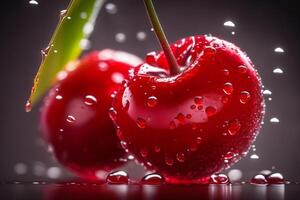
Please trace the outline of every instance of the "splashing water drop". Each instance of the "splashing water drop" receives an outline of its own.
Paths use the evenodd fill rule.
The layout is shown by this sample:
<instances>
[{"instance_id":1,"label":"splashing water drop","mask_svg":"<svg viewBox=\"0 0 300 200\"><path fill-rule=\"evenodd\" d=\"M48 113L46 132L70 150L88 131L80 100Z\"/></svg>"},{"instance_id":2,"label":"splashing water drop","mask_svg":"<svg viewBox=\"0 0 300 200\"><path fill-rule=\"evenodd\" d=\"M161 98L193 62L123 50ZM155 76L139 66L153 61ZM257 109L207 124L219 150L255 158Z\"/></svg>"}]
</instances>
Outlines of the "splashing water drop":
<instances>
[{"instance_id":1,"label":"splashing water drop","mask_svg":"<svg viewBox=\"0 0 300 200\"><path fill-rule=\"evenodd\" d=\"M280 68L275 68L273 71L274 74L283 74L283 70Z\"/></svg>"},{"instance_id":2,"label":"splashing water drop","mask_svg":"<svg viewBox=\"0 0 300 200\"><path fill-rule=\"evenodd\" d=\"M278 47L274 49L274 52L279 53L284 53L284 49L280 47Z\"/></svg>"},{"instance_id":3,"label":"splashing water drop","mask_svg":"<svg viewBox=\"0 0 300 200\"><path fill-rule=\"evenodd\" d=\"M229 83L225 83L223 88L223 92L228 95L231 95L233 92L233 88L232 84L228 82Z\"/></svg>"},{"instance_id":4,"label":"splashing water drop","mask_svg":"<svg viewBox=\"0 0 300 200\"><path fill-rule=\"evenodd\" d=\"M210 178L211 182L211 183L216 184L225 184L229 183L229 178L224 174L214 174L213 176L212 174Z\"/></svg>"},{"instance_id":5,"label":"splashing water drop","mask_svg":"<svg viewBox=\"0 0 300 200\"><path fill-rule=\"evenodd\" d=\"M144 179L141 180L142 184L157 185L161 184L165 182L164 177L159 174L155 173L151 173L153 174L149 174L142 178Z\"/></svg>"},{"instance_id":6,"label":"splashing water drop","mask_svg":"<svg viewBox=\"0 0 300 200\"><path fill-rule=\"evenodd\" d=\"M156 106L158 101L156 97L154 96L150 96L149 98L148 96L147 102L147 106L151 108L152 108Z\"/></svg>"},{"instance_id":7,"label":"splashing water drop","mask_svg":"<svg viewBox=\"0 0 300 200\"><path fill-rule=\"evenodd\" d=\"M273 123L279 123L280 121L278 118L274 117L270 119L270 122Z\"/></svg>"},{"instance_id":8,"label":"splashing water drop","mask_svg":"<svg viewBox=\"0 0 300 200\"><path fill-rule=\"evenodd\" d=\"M118 9L116 5L112 3L107 3L105 6L106 12L110 14L116 14L118 11Z\"/></svg>"},{"instance_id":9,"label":"splashing water drop","mask_svg":"<svg viewBox=\"0 0 300 200\"><path fill-rule=\"evenodd\" d=\"M126 35L123 33L117 33L115 36L115 38L116 42L120 43L124 43L126 40Z\"/></svg>"},{"instance_id":10,"label":"splashing water drop","mask_svg":"<svg viewBox=\"0 0 300 200\"><path fill-rule=\"evenodd\" d=\"M268 184L284 184L284 179L281 173L273 173L267 177L267 180Z\"/></svg>"},{"instance_id":11,"label":"splashing water drop","mask_svg":"<svg viewBox=\"0 0 300 200\"><path fill-rule=\"evenodd\" d=\"M118 171L110 173L107 177L107 183L112 184L128 184L129 179L127 173L123 171Z\"/></svg>"},{"instance_id":12,"label":"splashing water drop","mask_svg":"<svg viewBox=\"0 0 300 200\"><path fill-rule=\"evenodd\" d=\"M249 92L245 91L242 91L240 94L240 101L242 104L246 104L250 99L250 97L251 97Z\"/></svg>"},{"instance_id":13,"label":"splashing water drop","mask_svg":"<svg viewBox=\"0 0 300 200\"><path fill-rule=\"evenodd\" d=\"M91 95L87 95L85 98L84 103L89 106L95 105L97 102L97 98Z\"/></svg>"},{"instance_id":14,"label":"splashing water drop","mask_svg":"<svg viewBox=\"0 0 300 200\"><path fill-rule=\"evenodd\" d=\"M137 117L136 123L138 127L142 129L146 128L146 120L140 117L138 119Z\"/></svg>"},{"instance_id":15,"label":"splashing water drop","mask_svg":"<svg viewBox=\"0 0 300 200\"><path fill-rule=\"evenodd\" d=\"M264 175L260 174L257 174L259 175L255 175L251 180L250 183L253 184L267 184L267 181Z\"/></svg>"},{"instance_id":16,"label":"splashing water drop","mask_svg":"<svg viewBox=\"0 0 300 200\"><path fill-rule=\"evenodd\" d=\"M226 23L225 21L223 25L227 27L235 27L235 24L231 21L226 21Z\"/></svg>"}]
</instances>

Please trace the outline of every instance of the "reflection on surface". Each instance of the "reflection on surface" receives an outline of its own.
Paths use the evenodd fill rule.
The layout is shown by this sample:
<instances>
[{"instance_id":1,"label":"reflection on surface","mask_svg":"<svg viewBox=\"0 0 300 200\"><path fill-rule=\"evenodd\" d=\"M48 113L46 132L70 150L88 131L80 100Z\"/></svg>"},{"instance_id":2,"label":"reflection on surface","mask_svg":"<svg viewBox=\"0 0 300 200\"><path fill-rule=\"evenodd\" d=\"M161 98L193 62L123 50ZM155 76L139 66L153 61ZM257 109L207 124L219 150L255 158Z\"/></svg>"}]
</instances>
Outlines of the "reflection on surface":
<instances>
[{"instance_id":1,"label":"reflection on surface","mask_svg":"<svg viewBox=\"0 0 300 200\"><path fill-rule=\"evenodd\" d=\"M53 184L34 184L30 183L4 184L0 185L0 199L32 199L55 200L65 200L70 199L74 200L89 199L116 199L120 200L133 199L143 199L147 200L158 199L184 199L188 200L193 199L207 199L211 200L224 199L247 199L256 200L265 199L280 200L289 199L293 197L299 196L300 190L300 186L295 184L285 185L278 185L264 186L236 183L227 185L223 184L199 185L142 185L138 184L122 185L115 185L87 183L81 183L71 182L73 183Z\"/></svg>"}]
</instances>

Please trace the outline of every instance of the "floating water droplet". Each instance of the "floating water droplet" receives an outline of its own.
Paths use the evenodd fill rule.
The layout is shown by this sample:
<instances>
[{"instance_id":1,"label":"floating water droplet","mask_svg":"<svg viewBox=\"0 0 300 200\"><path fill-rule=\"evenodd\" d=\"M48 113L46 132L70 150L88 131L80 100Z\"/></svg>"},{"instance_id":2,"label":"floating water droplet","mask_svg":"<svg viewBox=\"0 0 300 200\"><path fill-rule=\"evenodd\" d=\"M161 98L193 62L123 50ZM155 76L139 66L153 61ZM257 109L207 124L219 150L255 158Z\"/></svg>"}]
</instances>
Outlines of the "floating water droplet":
<instances>
[{"instance_id":1,"label":"floating water droplet","mask_svg":"<svg viewBox=\"0 0 300 200\"><path fill-rule=\"evenodd\" d=\"M179 162L184 162L185 160L185 154L183 153L177 153L176 157Z\"/></svg>"},{"instance_id":2,"label":"floating water droplet","mask_svg":"<svg viewBox=\"0 0 300 200\"><path fill-rule=\"evenodd\" d=\"M274 52L279 53L284 53L284 49L280 47L278 47L274 49Z\"/></svg>"},{"instance_id":3,"label":"floating water droplet","mask_svg":"<svg viewBox=\"0 0 300 200\"><path fill-rule=\"evenodd\" d=\"M231 95L233 92L233 87L231 83L228 82L224 84L223 88L223 92L228 95Z\"/></svg>"},{"instance_id":4,"label":"floating water droplet","mask_svg":"<svg viewBox=\"0 0 300 200\"><path fill-rule=\"evenodd\" d=\"M91 95L87 95L84 100L84 103L89 106L95 105L97 102L97 98Z\"/></svg>"},{"instance_id":5,"label":"floating water droplet","mask_svg":"<svg viewBox=\"0 0 300 200\"><path fill-rule=\"evenodd\" d=\"M227 27L235 27L235 24L231 21L226 21L226 23L225 21L223 25Z\"/></svg>"},{"instance_id":6,"label":"floating water droplet","mask_svg":"<svg viewBox=\"0 0 300 200\"><path fill-rule=\"evenodd\" d=\"M270 122L273 123L279 123L280 121L278 118L274 117L270 119Z\"/></svg>"},{"instance_id":7,"label":"floating water droplet","mask_svg":"<svg viewBox=\"0 0 300 200\"><path fill-rule=\"evenodd\" d=\"M236 120L232 121L230 124L229 122L228 129L228 133L231 135L236 135L240 129L241 127L241 125L238 120Z\"/></svg>"},{"instance_id":8,"label":"floating water droplet","mask_svg":"<svg viewBox=\"0 0 300 200\"><path fill-rule=\"evenodd\" d=\"M32 109L32 104L30 100L27 100L26 104L25 105L25 110L26 112L30 112Z\"/></svg>"},{"instance_id":9,"label":"floating water droplet","mask_svg":"<svg viewBox=\"0 0 300 200\"><path fill-rule=\"evenodd\" d=\"M91 48L91 44L90 40L89 40L85 38L83 39L81 39L80 42L80 48L83 50L89 50Z\"/></svg>"},{"instance_id":10,"label":"floating water droplet","mask_svg":"<svg viewBox=\"0 0 300 200\"><path fill-rule=\"evenodd\" d=\"M107 3L105 6L106 12L110 14L116 14L118 11L118 9L116 5L112 3Z\"/></svg>"},{"instance_id":11,"label":"floating water droplet","mask_svg":"<svg viewBox=\"0 0 300 200\"><path fill-rule=\"evenodd\" d=\"M263 93L265 95L271 95L273 93L269 90L264 90Z\"/></svg>"},{"instance_id":12,"label":"floating water droplet","mask_svg":"<svg viewBox=\"0 0 300 200\"><path fill-rule=\"evenodd\" d=\"M274 74L283 74L283 70L280 68L275 68L273 71Z\"/></svg>"},{"instance_id":13,"label":"floating water droplet","mask_svg":"<svg viewBox=\"0 0 300 200\"><path fill-rule=\"evenodd\" d=\"M14 170L17 175L23 175L27 173L27 165L23 163L18 163L14 166Z\"/></svg>"},{"instance_id":14,"label":"floating water droplet","mask_svg":"<svg viewBox=\"0 0 300 200\"><path fill-rule=\"evenodd\" d=\"M107 183L112 184L128 184L129 179L127 173L123 171L118 171L110 173L107 177Z\"/></svg>"},{"instance_id":15,"label":"floating water droplet","mask_svg":"<svg viewBox=\"0 0 300 200\"><path fill-rule=\"evenodd\" d=\"M142 129L146 128L146 120L140 117L138 117L136 121L137 126Z\"/></svg>"},{"instance_id":16,"label":"floating water droplet","mask_svg":"<svg viewBox=\"0 0 300 200\"><path fill-rule=\"evenodd\" d=\"M198 106L203 104L203 97L199 96L195 96L197 97L194 97L194 101L197 106L198 104Z\"/></svg>"},{"instance_id":17,"label":"floating water droplet","mask_svg":"<svg viewBox=\"0 0 300 200\"><path fill-rule=\"evenodd\" d=\"M137 40L142 41L143 41L147 38L147 34L145 32L141 31L137 33L136 36Z\"/></svg>"},{"instance_id":18,"label":"floating water droplet","mask_svg":"<svg viewBox=\"0 0 300 200\"><path fill-rule=\"evenodd\" d=\"M146 148L142 148L140 151L141 156L145 158L146 157L148 156L148 150Z\"/></svg>"},{"instance_id":19,"label":"floating water droplet","mask_svg":"<svg viewBox=\"0 0 300 200\"><path fill-rule=\"evenodd\" d=\"M267 181L264 175L260 174L257 174L259 175L255 175L251 180L250 183L253 184L267 184Z\"/></svg>"},{"instance_id":20,"label":"floating water droplet","mask_svg":"<svg viewBox=\"0 0 300 200\"><path fill-rule=\"evenodd\" d=\"M232 169L228 172L228 176L231 181L238 181L242 178L243 174L241 170L237 169Z\"/></svg>"},{"instance_id":21,"label":"floating water droplet","mask_svg":"<svg viewBox=\"0 0 300 200\"><path fill-rule=\"evenodd\" d=\"M281 173L273 173L267 177L267 180L268 184L284 184L284 179Z\"/></svg>"},{"instance_id":22,"label":"floating water droplet","mask_svg":"<svg viewBox=\"0 0 300 200\"><path fill-rule=\"evenodd\" d=\"M165 181L163 177L164 176L160 176L162 175L155 173L151 173L153 174L149 174L142 178L144 179L141 180L142 184L157 185L164 183Z\"/></svg>"},{"instance_id":23,"label":"floating water droplet","mask_svg":"<svg viewBox=\"0 0 300 200\"><path fill-rule=\"evenodd\" d=\"M211 175L211 183L216 184L225 184L229 183L229 178L224 174L213 174L215 175Z\"/></svg>"},{"instance_id":24,"label":"floating water droplet","mask_svg":"<svg viewBox=\"0 0 300 200\"><path fill-rule=\"evenodd\" d=\"M47 177L51 179L56 179L60 178L62 174L62 170L58 167L50 167L49 169L48 167L47 173Z\"/></svg>"},{"instance_id":25,"label":"floating water droplet","mask_svg":"<svg viewBox=\"0 0 300 200\"><path fill-rule=\"evenodd\" d=\"M117 113L115 109L111 107L109 110L109 115L112 120L115 121L117 116Z\"/></svg>"},{"instance_id":26,"label":"floating water droplet","mask_svg":"<svg viewBox=\"0 0 300 200\"><path fill-rule=\"evenodd\" d=\"M158 101L156 97L154 96L150 96L149 98L148 96L147 102L147 106L151 108L152 108L156 106Z\"/></svg>"},{"instance_id":27,"label":"floating water droplet","mask_svg":"<svg viewBox=\"0 0 300 200\"><path fill-rule=\"evenodd\" d=\"M253 154L249 157L252 159L256 159L255 160L259 159L259 156L257 154Z\"/></svg>"},{"instance_id":28,"label":"floating water droplet","mask_svg":"<svg viewBox=\"0 0 300 200\"><path fill-rule=\"evenodd\" d=\"M238 66L238 72L242 74L246 73L247 71L247 67L243 65L239 65L241 66Z\"/></svg>"},{"instance_id":29,"label":"floating water droplet","mask_svg":"<svg viewBox=\"0 0 300 200\"><path fill-rule=\"evenodd\" d=\"M115 36L115 38L116 42L120 43L124 43L126 40L126 35L123 33L117 33Z\"/></svg>"},{"instance_id":30,"label":"floating water droplet","mask_svg":"<svg viewBox=\"0 0 300 200\"><path fill-rule=\"evenodd\" d=\"M39 3L35 0L30 0L29 3L29 4L34 5L39 5Z\"/></svg>"},{"instance_id":31,"label":"floating water droplet","mask_svg":"<svg viewBox=\"0 0 300 200\"><path fill-rule=\"evenodd\" d=\"M249 92L245 91L242 91L240 94L240 101L242 104L246 104L250 99L250 97L251 97Z\"/></svg>"},{"instance_id":32,"label":"floating water droplet","mask_svg":"<svg viewBox=\"0 0 300 200\"><path fill-rule=\"evenodd\" d=\"M165 156L165 161L166 165L171 166L174 164L174 161L172 157L170 156Z\"/></svg>"},{"instance_id":33,"label":"floating water droplet","mask_svg":"<svg viewBox=\"0 0 300 200\"><path fill-rule=\"evenodd\" d=\"M66 119L67 122L72 123L77 119L73 116L71 115L68 115Z\"/></svg>"},{"instance_id":34,"label":"floating water droplet","mask_svg":"<svg viewBox=\"0 0 300 200\"><path fill-rule=\"evenodd\" d=\"M217 110L213 107L209 106L205 109L205 111L208 117L210 117L214 115L215 115L216 111Z\"/></svg>"}]
</instances>

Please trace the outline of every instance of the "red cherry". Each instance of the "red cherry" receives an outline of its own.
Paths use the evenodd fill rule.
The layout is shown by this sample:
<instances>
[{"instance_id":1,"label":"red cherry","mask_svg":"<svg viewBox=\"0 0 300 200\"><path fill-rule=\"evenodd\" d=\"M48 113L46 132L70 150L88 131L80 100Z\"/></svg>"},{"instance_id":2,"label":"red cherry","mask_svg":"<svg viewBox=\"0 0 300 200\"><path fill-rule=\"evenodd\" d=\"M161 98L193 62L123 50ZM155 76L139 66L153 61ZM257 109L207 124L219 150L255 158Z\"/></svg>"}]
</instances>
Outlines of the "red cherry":
<instances>
[{"instance_id":1,"label":"red cherry","mask_svg":"<svg viewBox=\"0 0 300 200\"><path fill-rule=\"evenodd\" d=\"M127 53L109 50L104 50L100 52L95 52L90 54L78 62L72 63L67 66L65 71L59 72L58 77L59 81L50 91L45 99L41 114L41 128L43 135L53 149L56 157L64 166L77 173L79 176L90 179L105 179L108 172L124 163L122 158L125 156L125 152L120 146L118 138L115 135L115 129L109 117L108 113L114 93L119 87L124 78L128 78L128 70L141 63L140 59L132 55Z\"/></svg>"},{"instance_id":2,"label":"red cherry","mask_svg":"<svg viewBox=\"0 0 300 200\"><path fill-rule=\"evenodd\" d=\"M166 57L163 52L157 55L155 60L150 58L151 63L145 63L136 69L128 82L118 93L112 108L115 113L114 120L120 128L119 136L127 149L142 163L148 168L160 172L168 182L177 183L207 182L210 175L222 171L238 161L246 153L258 134L264 111L264 102L261 90L261 83L260 78L254 66L247 56L235 45L215 37L203 36L195 36L181 40L170 46L182 70L179 74L171 76L167 70L162 70L168 67Z\"/></svg>"}]
</instances>

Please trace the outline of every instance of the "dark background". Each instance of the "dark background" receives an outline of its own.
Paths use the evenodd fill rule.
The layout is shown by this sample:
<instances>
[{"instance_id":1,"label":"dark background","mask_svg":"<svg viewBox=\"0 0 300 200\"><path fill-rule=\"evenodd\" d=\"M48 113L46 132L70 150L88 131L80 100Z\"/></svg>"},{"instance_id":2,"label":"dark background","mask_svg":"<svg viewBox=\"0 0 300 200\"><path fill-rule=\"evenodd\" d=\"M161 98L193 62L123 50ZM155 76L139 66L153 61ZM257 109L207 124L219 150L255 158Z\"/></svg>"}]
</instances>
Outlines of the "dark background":
<instances>
[{"instance_id":1,"label":"dark background","mask_svg":"<svg viewBox=\"0 0 300 200\"><path fill-rule=\"evenodd\" d=\"M255 143L257 151L249 152L248 156L232 167L232 169L240 169L243 174L242 180L247 180L253 175L261 170L269 169L280 172L288 179L294 181L300 181L300 155L299 146L300 142L299 127L300 108L299 103L300 98L299 59L300 32L299 27L299 13L296 1L270 0L255 1L251 0L247 1L240 0L234 1L184 0L156 0L157 11L165 28L167 36L171 42L183 37L198 34L211 34L233 42L245 50L260 72L265 88L272 91L272 101L266 100L267 106L265 120L262 130ZM39 138L38 127L39 110L36 106L31 113L24 113L24 104L31 88L32 81L41 60L40 50L46 46L58 21L58 14L60 10L65 9L69 1L65 0L40 0L38 6L30 5L27 0L1 1L0 56L0 87L1 91L0 104L0 181L15 180L23 181L48 180L47 169L54 166L59 166L48 152ZM107 0L116 5L118 9L117 14L109 14L103 8L98 19L95 31L91 37L92 49L110 48L127 51L143 57L147 52L160 49L151 30L143 6L142 0ZM15 169L18 163L23 163L27 169L23 175L17 174ZM126 41L122 43L116 42L115 35L121 32L126 34ZM135 34L140 31L144 31L147 35L146 41L138 41ZM226 20L231 20L236 24L236 28L229 28L222 25ZM143 172L135 174L132 163L128 174L139 179ZM279 66L284 70L284 74L272 74L273 69ZM282 55L273 51L278 45L286 51ZM280 119L280 123L269 123L270 117L276 117ZM249 158L255 152L260 158L255 160ZM61 179L71 176L64 170ZM235 35L230 34L235 30Z\"/></svg>"}]
</instances>

